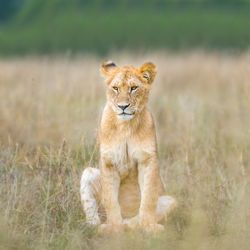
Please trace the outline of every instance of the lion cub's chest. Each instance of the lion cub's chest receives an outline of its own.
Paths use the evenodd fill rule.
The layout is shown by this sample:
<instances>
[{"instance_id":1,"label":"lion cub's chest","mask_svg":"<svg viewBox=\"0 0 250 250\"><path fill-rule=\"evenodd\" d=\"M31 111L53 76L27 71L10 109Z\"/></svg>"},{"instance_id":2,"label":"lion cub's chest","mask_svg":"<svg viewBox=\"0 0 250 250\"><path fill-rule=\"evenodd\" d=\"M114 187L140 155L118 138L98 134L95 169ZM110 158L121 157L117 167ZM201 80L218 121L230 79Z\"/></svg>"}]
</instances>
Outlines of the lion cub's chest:
<instances>
[{"instance_id":1,"label":"lion cub's chest","mask_svg":"<svg viewBox=\"0 0 250 250\"><path fill-rule=\"evenodd\" d=\"M101 147L101 154L112 163L113 167L116 168L119 173L119 174L122 179L126 177L129 173L132 170L136 168L136 155L132 145L128 142L124 142L124 143L115 144Z\"/></svg>"}]
</instances>

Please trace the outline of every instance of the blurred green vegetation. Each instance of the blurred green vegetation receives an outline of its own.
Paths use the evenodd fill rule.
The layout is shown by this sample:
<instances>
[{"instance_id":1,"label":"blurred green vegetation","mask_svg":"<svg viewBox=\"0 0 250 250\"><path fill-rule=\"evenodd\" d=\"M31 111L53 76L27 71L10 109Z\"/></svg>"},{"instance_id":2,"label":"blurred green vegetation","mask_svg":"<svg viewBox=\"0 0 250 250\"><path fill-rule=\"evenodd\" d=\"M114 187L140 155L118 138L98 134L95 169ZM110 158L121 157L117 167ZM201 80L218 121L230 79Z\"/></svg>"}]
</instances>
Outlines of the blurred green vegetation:
<instances>
[{"instance_id":1,"label":"blurred green vegetation","mask_svg":"<svg viewBox=\"0 0 250 250\"><path fill-rule=\"evenodd\" d=\"M111 50L124 49L136 50L141 49L184 49L193 48L242 50L250 48L250 0L195 0L191 1L177 0L157 0L153 1L147 0L122 0L118 1L112 0L70 0L0 0L0 54L4 55L32 53L37 54L72 52L88 52L105 53Z\"/></svg>"}]
</instances>

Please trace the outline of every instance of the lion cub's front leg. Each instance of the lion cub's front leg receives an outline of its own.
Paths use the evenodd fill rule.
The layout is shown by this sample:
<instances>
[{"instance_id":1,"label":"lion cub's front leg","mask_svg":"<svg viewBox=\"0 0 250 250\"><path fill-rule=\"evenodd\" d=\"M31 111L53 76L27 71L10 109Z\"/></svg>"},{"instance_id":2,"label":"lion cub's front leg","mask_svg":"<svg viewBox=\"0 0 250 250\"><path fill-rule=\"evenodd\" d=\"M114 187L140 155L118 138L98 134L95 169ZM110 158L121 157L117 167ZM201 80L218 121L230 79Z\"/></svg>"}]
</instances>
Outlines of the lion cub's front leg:
<instances>
[{"instance_id":1,"label":"lion cub's front leg","mask_svg":"<svg viewBox=\"0 0 250 250\"><path fill-rule=\"evenodd\" d=\"M102 159L101 174L102 196L102 202L106 212L107 220L106 224L101 225L100 227L100 231L102 232L106 231L107 232L117 232L121 231L123 227L122 223L122 219L120 206L118 200L119 191L120 183L120 177L118 172L117 171L110 162L105 159Z\"/></svg>"},{"instance_id":2,"label":"lion cub's front leg","mask_svg":"<svg viewBox=\"0 0 250 250\"><path fill-rule=\"evenodd\" d=\"M159 171L157 161L157 157L153 155L154 156L148 156L139 162L138 168L139 172L139 182L141 193L141 202L139 212L139 226L144 230L150 232L158 232L164 229L163 225L157 224L156 213L156 208L159 195Z\"/></svg>"}]
</instances>

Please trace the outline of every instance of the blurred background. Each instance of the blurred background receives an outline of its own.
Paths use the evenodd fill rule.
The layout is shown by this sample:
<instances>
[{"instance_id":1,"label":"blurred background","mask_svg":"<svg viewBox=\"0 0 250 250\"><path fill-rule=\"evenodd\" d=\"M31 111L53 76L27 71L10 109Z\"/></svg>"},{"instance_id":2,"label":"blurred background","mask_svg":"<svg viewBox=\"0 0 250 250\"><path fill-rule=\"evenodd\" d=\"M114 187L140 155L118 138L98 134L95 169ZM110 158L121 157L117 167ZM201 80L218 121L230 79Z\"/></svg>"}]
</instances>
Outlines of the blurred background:
<instances>
[{"instance_id":1,"label":"blurred background","mask_svg":"<svg viewBox=\"0 0 250 250\"><path fill-rule=\"evenodd\" d=\"M140 50L163 49L172 49L176 50L194 48L240 50L249 48L250 42L250 0L118 0L70 0L0 0L0 55L26 54L30 53L34 54L90 52L101 54L120 49Z\"/></svg>"}]
</instances>

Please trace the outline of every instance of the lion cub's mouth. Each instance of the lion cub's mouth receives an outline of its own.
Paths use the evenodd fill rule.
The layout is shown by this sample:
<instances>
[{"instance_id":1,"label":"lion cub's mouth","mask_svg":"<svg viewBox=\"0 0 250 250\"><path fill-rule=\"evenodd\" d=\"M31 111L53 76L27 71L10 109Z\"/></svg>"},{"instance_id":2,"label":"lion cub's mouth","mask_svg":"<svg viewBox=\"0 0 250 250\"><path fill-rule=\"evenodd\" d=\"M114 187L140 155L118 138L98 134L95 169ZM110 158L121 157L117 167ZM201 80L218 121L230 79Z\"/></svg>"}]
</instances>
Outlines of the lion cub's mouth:
<instances>
[{"instance_id":1,"label":"lion cub's mouth","mask_svg":"<svg viewBox=\"0 0 250 250\"><path fill-rule=\"evenodd\" d=\"M118 117L124 120L128 120L133 118L134 114L135 113L129 113L123 112L119 114L118 113Z\"/></svg>"}]
</instances>

